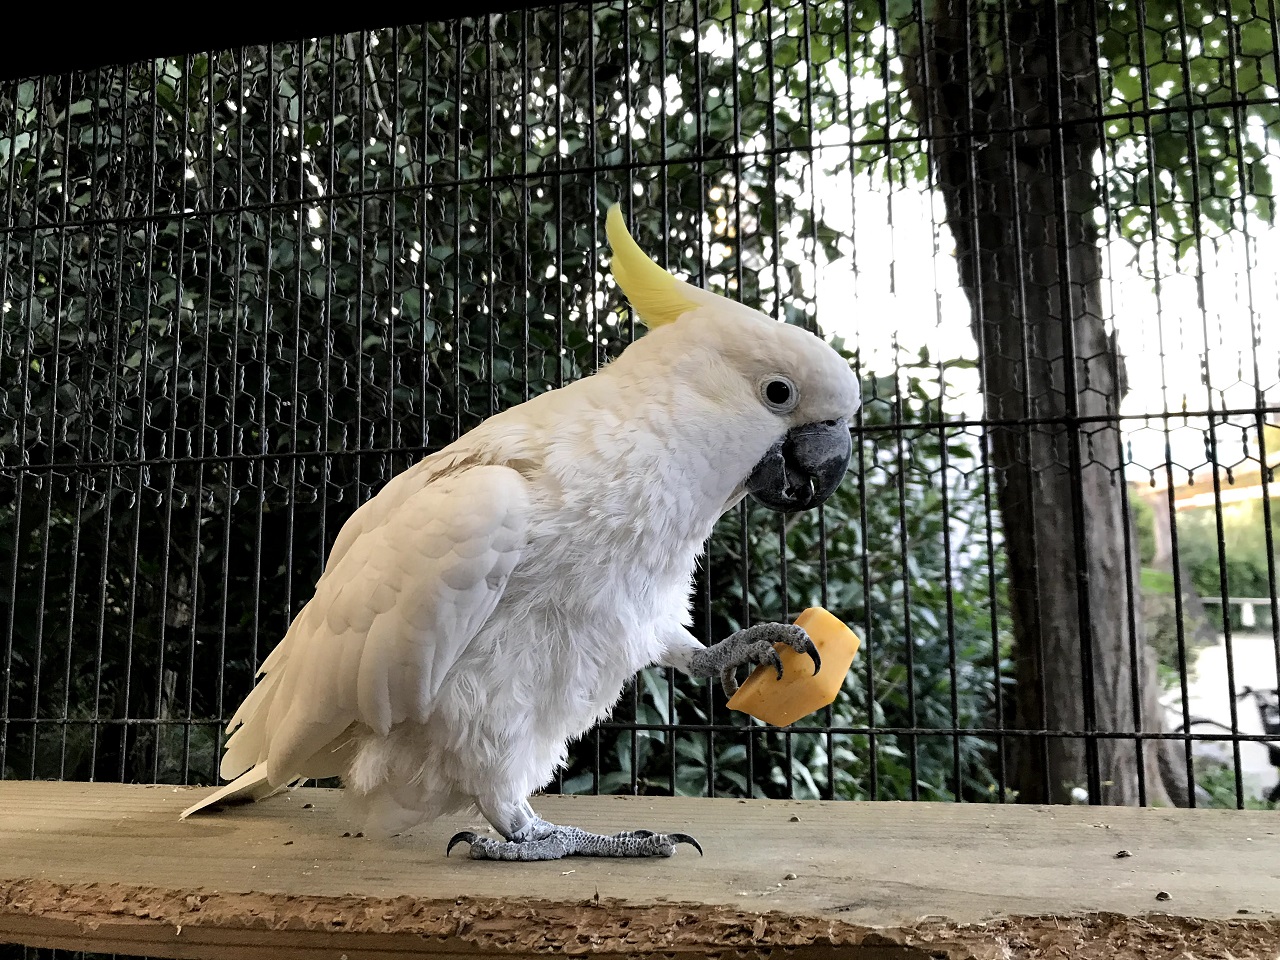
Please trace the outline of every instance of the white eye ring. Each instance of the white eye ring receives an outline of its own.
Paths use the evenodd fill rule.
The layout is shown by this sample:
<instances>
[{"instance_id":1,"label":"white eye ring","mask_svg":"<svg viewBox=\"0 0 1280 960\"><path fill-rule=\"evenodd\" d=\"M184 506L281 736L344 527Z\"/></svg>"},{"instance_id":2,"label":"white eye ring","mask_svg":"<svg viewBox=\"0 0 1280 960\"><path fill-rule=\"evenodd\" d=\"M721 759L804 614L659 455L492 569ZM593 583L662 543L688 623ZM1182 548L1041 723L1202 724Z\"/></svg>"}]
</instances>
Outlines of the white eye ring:
<instances>
[{"instance_id":1,"label":"white eye ring","mask_svg":"<svg viewBox=\"0 0 1280 960\"><path fill-rule=\"evenodd\" d=\"M797 406L800 398L798 389L791 379L781 374L772 374L762 378L759 384L759 395L763 403L772 411L781 414L789 413Z\"/></svg>"}]
</instances>

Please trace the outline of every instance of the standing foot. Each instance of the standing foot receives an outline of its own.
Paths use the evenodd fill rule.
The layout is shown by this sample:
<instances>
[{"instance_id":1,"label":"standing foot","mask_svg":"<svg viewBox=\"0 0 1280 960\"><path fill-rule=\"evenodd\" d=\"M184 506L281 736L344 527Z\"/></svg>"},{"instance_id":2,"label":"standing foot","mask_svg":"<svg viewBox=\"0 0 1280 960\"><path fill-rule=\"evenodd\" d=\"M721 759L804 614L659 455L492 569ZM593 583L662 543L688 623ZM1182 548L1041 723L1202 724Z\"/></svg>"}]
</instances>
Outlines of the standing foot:
<instances>
[{"instance_id":1,"label":"standing foot","mask_svg":"<svg viewBox=\"0 0 1280 960\"><path fill-rule=\"evenodd\" d=\"M613 835L593 834L576 827L555 825L539 819L524 828L507 840L498 840L467 831L461 832L452 837L446 849L446 856L459 842L469 843L471 859L530 861L555 860L571 856L604 857L672 857L677 844L688 843L703 854L699 842L689 835L680 833L662 834L647 830L624 831Z\"/></svg>"}]
</instances>

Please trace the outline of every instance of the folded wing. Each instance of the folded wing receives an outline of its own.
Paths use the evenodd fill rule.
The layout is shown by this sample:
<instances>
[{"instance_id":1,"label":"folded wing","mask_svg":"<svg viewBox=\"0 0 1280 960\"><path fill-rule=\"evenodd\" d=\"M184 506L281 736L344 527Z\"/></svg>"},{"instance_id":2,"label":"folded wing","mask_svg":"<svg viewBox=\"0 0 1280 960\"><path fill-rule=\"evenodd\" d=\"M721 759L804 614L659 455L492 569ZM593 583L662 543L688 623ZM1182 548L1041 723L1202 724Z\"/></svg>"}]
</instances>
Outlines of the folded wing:
<instances>
[{"instance_id":1,"label":"folded wing","mask_svg":"<svg viewBox=\"0 0 1280 960\"><path fill-rule=\"evenodd\" d=\"M340 533L314 595L259 671L260 681L233 717L220 774L238 781L189 810L237 796L258 798L301 778L318 778L339 774L351 727L360 723L380 735L404 720L426 721L445 676L493 612L525 547L529 500L527 482L514 470L498 465L463 467L441 476L424 463L398 477L353 515Z\"/></svg>"}]
</instances>

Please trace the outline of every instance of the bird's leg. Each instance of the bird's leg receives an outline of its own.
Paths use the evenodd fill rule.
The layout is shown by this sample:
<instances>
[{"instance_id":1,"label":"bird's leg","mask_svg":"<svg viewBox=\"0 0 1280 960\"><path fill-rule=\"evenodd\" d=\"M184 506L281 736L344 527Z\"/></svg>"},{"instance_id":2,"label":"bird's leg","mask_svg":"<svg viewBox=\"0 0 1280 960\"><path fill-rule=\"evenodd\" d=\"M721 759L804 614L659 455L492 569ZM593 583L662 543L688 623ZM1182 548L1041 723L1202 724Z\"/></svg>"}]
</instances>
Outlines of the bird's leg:
<instances>
[{"instance_id":1,"label":"bird's leg","mask_svg":"<svg viewBox=\"0 0 1280 960\"><path fill-rule=\"evenodd\" d=\"M782 663L774 644L780 642L786 643L798 652L808 654L814 663L814 675L821 669L821 660L816 647L804 629L793 624L773 623L761 623L739 631L709 647L703 647L690 655L683 669L695 676L709 677L718 675L727 696L732 696L738 689L738 669L743 666L754 666L767 663L775 667L779 680L783 674Z\"/></svg>"},{"instance_id":2,"label":"bird's leg","mask_svg":"<svg viewBox=\"0 0 1280 960\"><path fill-rule=\"evenodd\" d=\"M469 843L471 859L530 861L555 860L570 856L620 857L671 857L678 843L689 843L702 853L701 847L693 837L681 833L661 834L646 830L627 831L612 835L593 834L576 827L555 825L540 818L526 801L515 804L489 805L481 802L481 811L506 839L498 840L469 832L460 832L450 839L446 854L459 842Z\"/></svg>"}]
</instances>

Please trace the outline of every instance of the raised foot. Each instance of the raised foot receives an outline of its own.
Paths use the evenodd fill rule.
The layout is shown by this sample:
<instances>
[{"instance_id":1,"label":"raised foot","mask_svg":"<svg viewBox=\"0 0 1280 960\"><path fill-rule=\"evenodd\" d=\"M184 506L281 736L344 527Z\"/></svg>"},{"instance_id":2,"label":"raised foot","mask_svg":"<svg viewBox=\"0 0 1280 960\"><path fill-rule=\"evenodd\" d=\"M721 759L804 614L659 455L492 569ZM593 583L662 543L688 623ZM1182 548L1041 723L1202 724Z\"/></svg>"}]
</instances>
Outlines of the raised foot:
<instances>
[{"instance_id":1,"label":"raised foot","mask_svg":"<svg viewBox=\"0 0 1280 960\"><path fill-rule=\"evenodd\" d=\"M499 840L464 831L452 836L446 850L446 855L459 843L468 843L470 859L529 861L555 860L571 856L602 857L672 857L678 844L687 843L703 854L701 846L694 837L680 833L662 834L647 830L627 831L612 835L593 834L578 828L545 824L546 829L541 829L523 839Z\"/></svg>"},{"instance_id":2,"label":"raised foot","mask_svg":"<svg viewBox=\"0 0 1280 960\"><path fill-rule=\"evenodd\" d=\"M776 669L779 680L783 675L782 661L774 644L785 643L798 652L806 654L813 660L815 676L821 668L821 658L815 645L804 629L794 624L761 623L740 631L699 653L693 663L694 671L705 676L719 674L726 696L732 696L738 689L737 673L740 667L770 664Z\"/></svg>"}]
</instances>

